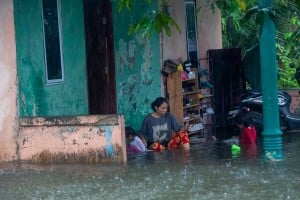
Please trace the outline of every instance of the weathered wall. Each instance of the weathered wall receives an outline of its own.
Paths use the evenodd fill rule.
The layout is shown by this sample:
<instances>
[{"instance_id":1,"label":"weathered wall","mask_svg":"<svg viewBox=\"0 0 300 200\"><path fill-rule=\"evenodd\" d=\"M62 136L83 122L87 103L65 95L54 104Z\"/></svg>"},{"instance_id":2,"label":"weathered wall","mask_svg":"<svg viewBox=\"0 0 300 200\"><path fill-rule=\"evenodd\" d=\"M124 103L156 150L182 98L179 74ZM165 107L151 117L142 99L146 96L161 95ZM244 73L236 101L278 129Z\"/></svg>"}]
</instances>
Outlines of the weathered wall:
<instances>
[{"instance_id":1,"label":"weathered wall","mask_svg":"<svg viewBox=\"0 0 300 200\"><path fill-rule=\"evenodd\" d=\"M222 41L221 18L220 12L218 9L212 10L210 7L210 2L208 1L196 0L196 7L200 9L197 14L197 21L198 43L198 58L206 58L207 56L207 50L212 49L218 49L222 48ZM186 28L186 19L185 4L185 0L179 0L177 1L173 1L172 5L169 6L169 11L172 17L177 23L182 31L178 32L175 28L172 28L172 37L162 36L161 41L163 44L162 60L170 59L182 58L182 60L187 60L187 55ZM207 67L208 61L204 59L200 64L205 68Z\"/></svg>"},{"instance_id":2,"label":"weathered wall","mask_svg":"<svg viewBox=\"0 0 300 200\"><path fill-rule=\"evenodd\" d=\"M179 0L175 1L170 1L170 6L169 4L168 10L171 16L176 22L180 28L180 33L176 28L172 27L172 35L173 36L169 37L165 34L161 34L161 42L163 46L162 57L162 61L168 59L174 59L181 58L183 61L187 59L187 55L186 30L186 21L185 0Z\"/></svg>"},{"instance_id":3,"label":"weathered wall","mask_svg":"<svg viewBox=\"0 0 300 200\"><path fill-rule=\"evenodd\" d=\"M139 18L147 10L153 8L157 8L157 1L155 0L150 7L148 4L141 5L141 1L136 1L137 3L132 10L135 11L130 13L125 9L120 13L117 9L116 4L113 5L114 37L115 60L116 66L116 78L117 82L116 86L117 90L117 103L118 113L124 114L126 120L126 124L137 129L140 128L143 117L151 111L151 102L157 97L161 95L160 52L159 37L156 33L148 40L142 38L135 35L128 35L129 24ZM133 13L133 17L129 15Z\"/></svg>"},{"instance_id":4,"label":"weathered wall","mask_svg":"<svg viewBox=\"0 0 300 200\"><path fill-rule=\"evenodd\" d=\"M142 14L152 7L143 7L137 4L133 9L132 14L135 15L131 18L125 10L120 14L114 4L114 33L116 65L118 113L124 113L127 125L131 125L135 128L140 128L141 122L144 116L151 111L150 104L157 96L164 95L164 88L162 84L162 77L160 71L163 60L171 58L182 58L184 61L187 57L186 46L185 15L185 0L179 0L177 1L170 1L169 11L172 17L178 24L182 32L179 32L173 27L171 38L164 34L152 36L150 40L144 40L135 36L128 36L128 27L130 23L135 21ZM217 49L222 48L222 42L220 14L219 10L211 11L209 2L197 0L197 8L201 7L197 20L198 24L199 58L206 58L207 49ZM201 64L205 69L207 66L207 60L203 60ZM159 2L154 0L152 6L156 8Z\"/></svg>"},{"instance_id":5,"label":"weathered wall","mask_svg":"<svg viewBox=\"0 0 300 200\"><path fill-rule=\"evenodd\" d=\"M63 117L49 117L45 118L41 117L27 118L22 118L20 121L20 132L17 139L18 149L17 156L20 161L39 163L75 163L120 162L126 162L126 145L124 129L124 120L122 115L91 115L89 116Z\"/></svg>"},{"instance_id":6,"label":"weathered wall","mask_svg":"<svg viewBox=\"0 0 300 200\"><path fill-rule=\"evenodd\" d=\"M290 107L291 112L297 115L298 117L300 114L300 89L287 89L286 91L291 95L292 99L292 101Z\"/></svg>"},{"instance_id":7,"label":"weathered wall","mask_svg":"<svg viewBox=\"0 0 300 200\"><path fill-rule=\"evenodd\" d=\"M210 6L212 1L212 0L207 1L197 0L197 7L201 7L197 16L198 28L198 37L199 45L198 43L199 51L199 58L202 59L200 62L201 67L206 68L208 67L208 63L207 56L207 50L214 49L221 49L222 47L222 34L221 19L221 15L220 10L216 9L212 10Z\"/></svg>"},{"instance_id":8,"label":"weathered wall","mask_svg":"<svg viewBox=\"0 0 300 200\"><path fill-rule=\"evenodd\" d=\"M20 116L42 116L65 115L83 115L88 114L88 104L86 74L85 51L84 34L82 0L61 0L62 32L62 39L63 57L65 77L65 82L58 84L46 84L43 35L42 6L40 0L14 0L14 9L16 36L17 52L17 58L20 98Z\"/></svg>"},{"instance_id":9,"label":"weathered wall","mask_svg":"<svg viewBox=\"0 0 300 200\"><path fill-rule=\"evenodd\" d=\"M0 81L0 144L0 161L6 161L11 160L15 158L16 148L16 144L15 140L18 133L17 113L17 90L16 67L16 61L14 32L13 9L13 0L1 0L0 3L0 68L0 72L1 76Z\"/></svg>"}]
</instances>

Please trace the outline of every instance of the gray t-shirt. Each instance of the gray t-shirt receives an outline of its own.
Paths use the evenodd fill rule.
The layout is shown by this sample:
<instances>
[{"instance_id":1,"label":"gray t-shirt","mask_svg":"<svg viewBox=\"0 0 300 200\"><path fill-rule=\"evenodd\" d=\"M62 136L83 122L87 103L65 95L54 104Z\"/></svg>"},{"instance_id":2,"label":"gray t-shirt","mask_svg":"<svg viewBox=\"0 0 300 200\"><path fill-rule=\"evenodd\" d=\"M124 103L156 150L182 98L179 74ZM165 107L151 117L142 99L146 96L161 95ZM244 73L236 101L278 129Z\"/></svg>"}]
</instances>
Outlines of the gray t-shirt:
<instances>
[{"instance_id":1,"label":"gray t-shirt","mask_svg":"<svg viewBox=\"0 0 300 200\"><path fill-rule=\"evenodd\" d=\"M171 139L172 135L172 131L176 132L180 131L182 127L177 120L172 114L168 112L165 116L159 118L155 118L150 114L149 114L144 118L140 132L142 136L144 136L147 141L148 145L148 146L155 142L159 142L164 145L168 143Z\"/></svg>"}]
</instances>

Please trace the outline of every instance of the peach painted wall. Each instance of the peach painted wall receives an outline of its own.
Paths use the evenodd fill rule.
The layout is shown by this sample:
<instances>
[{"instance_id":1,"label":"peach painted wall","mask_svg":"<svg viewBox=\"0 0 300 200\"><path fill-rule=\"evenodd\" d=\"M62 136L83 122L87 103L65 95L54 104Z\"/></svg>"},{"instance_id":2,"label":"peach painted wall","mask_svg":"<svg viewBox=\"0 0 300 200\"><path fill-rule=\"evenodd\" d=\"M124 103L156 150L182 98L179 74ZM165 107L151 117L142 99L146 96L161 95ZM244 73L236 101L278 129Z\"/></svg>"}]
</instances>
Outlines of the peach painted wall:
<instances>
[{"instance_id":1,"label":"peach painted wall","mask_svg":"<svg viewBox=\"0 0 300 200\"><path fill-rule=\"evenodd\" d=\"M211 10L210 6L210 2L201 0L196 0L196 7L200 9L197 15L198 46L198 57L203 58L207 57L207 50L212 49L218 49L222 48L222 40L221 19L221 15L219 9ZM169 5L169 11L172 18L176 21L180 28L182 32L178 32L175 28L172 28L172 35L173 36L169 37L163 33L161 37L161 42L163 47L162 54L162 62L167 59L171 59L182 58L183 60L187 60L186 41L186 33L185 29L186 25L186 21L185 14L186 16L185 7L185 0L179 0L177 1L169 1L174 3ZM203 66L207 66L207 60L203 60Z\"/></svg>"},{"instance_id":2,"label":"peach painted wall","mask_svg":"<svg viewBox=\"0 0 300 200\"><path fill-rule=\"evenodd\" d=\"M300 113L300 90L298 89L287 89L286 91L291 95L292 99L292 101L290 107L291 112L297 115L298 117Z\"/></svg>"},{"instance_id":3,"label":"peach painted wall","mask_svg":"<svg viewBox=\"0 0 300 200\"><path fill-rule=\"evenodd\" d=\"M167 59L174 59L181 58L185 60L187 56L186 51L186 41L185 20L185 14L186 16L185 7L185 0L179 0L175 1L170 1L169 4L168 10L171 16L176 22L180 28L181 32L179 32L176 28L172 27L172 36L170 37L165 34L165 33L161 34L161 41L163 49L162 52L162 62Z\"/></svg>"},{"instance_id":4,"label":"peach painted wall","mask_svg":"<svg viewBox=\"0 0 300 200\"><path fill-rule=\"evenodd\" d=\"M199 58L207 58L207 51L211 49L221 49L222 47L222 36L221 17L221 13L219 9L212 10L210 7L211 1L207 1L197 0L198 6L197 5L198 8L200 3L200 8L199 12L197 16L198 28L198 38ZM208 68L208 60L204 59L200 61L200 63L201 67L206 68Z\"/></svg>"},{"instance_id":5,"label":"peach painted wall","mask_svg":"<svg viewBox=\"0 0 300 200\"><path fill-rule=\"evenodd\" d=\"M0 3L0 68L0 72L1 76L0 81L0 162L16 159L16 137L18 133L17 116L17 98L16 59L14 23L13 16L13 0L1 0Z\"/></svg>"},{"instance_id":6,"label":"peach painted wall","mask_svg":"<svg viewBox=\"0 0 300 200\"><path fill-rule=\"evenodd\" d=\"M122 115L90 115L88 116L60 117L49 117L45 118L41 117L25 118L20 119L20 132L17 141L19 147L18 150L18 157L20 161L39 163L102 163L117 162L119 163L127 161L126 152L125 130L124 125L124 119Z\"/></svg>"}]
</instances>

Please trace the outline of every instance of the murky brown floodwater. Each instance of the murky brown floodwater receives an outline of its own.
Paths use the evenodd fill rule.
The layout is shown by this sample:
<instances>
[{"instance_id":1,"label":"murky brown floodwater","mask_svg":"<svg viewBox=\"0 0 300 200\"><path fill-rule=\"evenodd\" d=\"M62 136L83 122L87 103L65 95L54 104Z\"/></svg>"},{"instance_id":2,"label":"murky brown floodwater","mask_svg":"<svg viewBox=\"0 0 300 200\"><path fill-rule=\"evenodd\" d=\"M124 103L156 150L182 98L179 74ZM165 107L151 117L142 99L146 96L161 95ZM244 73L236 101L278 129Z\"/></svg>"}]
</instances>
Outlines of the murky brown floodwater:
<instances>
[{"instance_id":1,"label":"murky brown floodwater","mask_svg":"<svg viewBox=\"0 0 300 200\"><path fill-rule=\"evenodd\" d=\"M242 155L232 155L229 147L225 145L210 145L199 142L196 137L191 139L195 141L190 152L176 151L165 151L161 153L148 152L144 154L129 155L128 165L52 165L48 166L8 163L0 164L0 200L37 199L111 199L182 199L186 200L193 199L208 199L212 200L219 199L239 200L246 199L300 199L300 132L283 134L283 151L284 157L282 161L278 162L267 161L263 159L261 146L259 143L257 158L246 158Z\"/></svg>"}]
</instances>

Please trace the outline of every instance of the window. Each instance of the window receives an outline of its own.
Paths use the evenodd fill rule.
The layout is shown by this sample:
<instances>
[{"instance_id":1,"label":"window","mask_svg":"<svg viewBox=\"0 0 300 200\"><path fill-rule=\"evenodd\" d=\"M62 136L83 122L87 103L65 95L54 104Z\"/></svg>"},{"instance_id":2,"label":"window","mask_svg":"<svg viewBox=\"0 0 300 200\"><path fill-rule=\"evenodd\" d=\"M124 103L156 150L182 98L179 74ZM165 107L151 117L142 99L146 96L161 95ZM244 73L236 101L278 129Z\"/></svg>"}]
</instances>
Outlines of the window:
<instances>
[{"instance_id":1,"label":"window","mask_svg":"<svg viewBox=\"0 0 300 200\"><path fill-rule=\"evenodd\" d=\"M185 1L186 17L186 30L187 50L187 58L193 63L198 63L198 47L197 32L197 28L196 17L197 19L196 12L196 5L195 1L191 0L187 1Z\"/></svg>"},{"instance_id":2,"label":"window","mask_svg":"<svg viewBox=\"0 0 300 200\"><path fill-rule=\"evenodd\" d=\"M46 77L47 83L56 83L64 81L62 58L61 44L62 44L61 40L60 27L61 22L60 19L60 0L42 0L43 18L44 43L45 53L46 73Z\"/></svg>"}]
</instances>

